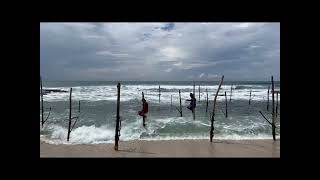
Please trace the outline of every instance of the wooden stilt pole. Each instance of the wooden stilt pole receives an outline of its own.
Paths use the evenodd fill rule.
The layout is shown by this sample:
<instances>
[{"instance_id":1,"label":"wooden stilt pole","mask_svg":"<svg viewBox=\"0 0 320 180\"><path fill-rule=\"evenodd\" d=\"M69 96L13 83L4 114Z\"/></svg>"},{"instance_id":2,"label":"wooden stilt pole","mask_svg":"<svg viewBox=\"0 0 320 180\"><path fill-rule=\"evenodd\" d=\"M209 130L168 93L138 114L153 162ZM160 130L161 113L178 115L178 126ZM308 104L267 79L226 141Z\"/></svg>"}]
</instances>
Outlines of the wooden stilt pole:
<instances>
[{"instance_id":1,"label":"wooden stilt pole","mask_svg":"<svg viewBox=\"0 0 320 180\"><path fill-rule=\"evenodd\" d=\"M78 111L80 114L80 99L79 101Z\"/></svg>"},{"instance_id":2,"label":"wooden stilt pole","mask_svg":"<svg viewBox=\"0 0 320 180\"><path fill-rule=\"evenodd\" d=\"M193 89L193 93L194 97L196 97L195 94L195 84L194 82Z\"/></svg>"},{"instance_id":3,"label":"wooden stilt pole","mask_svg":"<svg viewBox=\"0 0 320 180\"><path fill-rule=\"evenodd\" d=\"M172 94L171 97L171 104L170 108L172 108Z\"/></svg>"},{"instance_id":4,"label":"wooden stilt pole","mask_svg":"<svg viewBox=\"0 0 320 180\"><path fill-rule=\"evenodd\" d=\"M192 110L193 120L195 120L195 110L194 105ZM194 98L196 97L195 94L195 84L194 82L193 90L193 94ZM196 103L196 102L195 101L195 103Z\"/></svg>"},{"instance_id":5,"label":"wooden stilt pole","mask_svg":"<svg viewBox=\"0 0 320 180\"><path fill-rule=\"evenodd\" d=\"M193 113L192 111L193 119L194 121L195 119L195 108L193 106Z\"/></svg>"},{"instance_id":6,"label":"wooden stilt pole","mask_svg":"<svg viewBox=\"0 0 320 180\"><path fill-rule=\"evenodd\" d=\"M268 86L267 99L267 111L269 111L269 93L270 85Z\"/></svg>"},{"instance_id":7,"label":"wooden stilt pole","mask_svg":"<svg viewBox=\"0 0 320 180\"><path fill-rule=\"evenodd\" d=\"M249 106L251 103L251 95L252 89L250 89L249 102Z\"/></svg>"},{"instance_id":8,"label":"wooden stilt pole","mask_svg":"<svg viewBox=\"0 0 320 180\"><path fill-rule=\"evenodd\" d=\"M72 111L72 88L70 88L69 104L69 121L68 130L67 141L69 141L71 129L71 123L72 117L71 119Z\"/></svg>"},{"instance_id":9,"label":"wooden stilt pole","mask_svg":"<svg viewBox=\"0 0 320 180\"><path fill-rule=\"evenodd\" d=\"M216 92L213 104L213 110L211 118L211 122L210 137L210 141L211 143L214 135L214 121L215 111L216 107L215 109L216 104L216 100L218 95L218 93L223 82L224 76L222 76L217 92Z\"/></svg>"},{"instance_id":10,"label":"wooden stilt pole","mask_svg":"<svg viewBox=\"0 0 320 180\"><path fill-rule=\"evenodd\" d=\"M232 83L231 87L230 100L231 103L232 90L232 88L233 84Z\"/></svg>"},{"instance_id":11,"label":"wooden stilt pole","mask_svg":"<svg viewBox=\"0 0 320 180\"><path fill-rule=\"evenodd\" d=\"M200 103L200 83L199 86L199 98L198 102Z\"/></svg>"},{"instance_id":12,"label":"wooden stilt pole","mask_svg":"<svg viewBox=\"0 0 320 180\"><path fill-rule=\"evenodd\" d=\"M274 98L274 85L273 76L271 77L272 85L272 124L273 124L272 128L273 140L276 140L275 133L275 113Z\"/></svg>"},{"instance_id":13,"label":"wooden stilt pole","mask_svg":"<svg viewBox=\"0 0 320 180\"><path fill-rule=\"evenodd\" d=\"M117 152L118 150L118 145L119 137L119 133L120 117L120 88L121 86L119 82L117 85L117 107L116 122L115 137L115 144L114 148Z\"/></svg>"},{"instance_id":14,"label":"wooden stilt pole","mask_svg":"<svg viewBox=\"0 0 320 180\"><path fill-rule=\"evenodd\" d=\"M277 118L278 110L278 93L277 91L276 98L276 116Z\"/></svg>"},{"instance_id":15,"label":"wooden stilt pole","mask_svg":"<svg viewBox=\"0 0 320 180\"><path fill-rule=\"evenodd\" d=\"M145 116L143 116L143 125L145 128L146 123L145 125ZM142 101L144 98L144 93L142 91ZM142 111L144 108L144 101L142 104Z\"/></svg>"},{"instance_id":16,"label":"wooden stilt pole","mask_svg":"<svg viewBox=\"0 0 320 180\"><path fill-rule=\"evenodd\" d=\"M180 105L180 115L182 118L182 111L181 98L181 93L179 89L179 93Z\"/></svg>"},{"instance_id":17,"label":"wooden stilt pole","mask_svg":"<svg viewBox=\"0 0 320 180\"><path fill-rule=\"evenodd\" d=\"M206 113L208 109L208 92L206 88L207 99L206 97Z\"/></svg>"},{"instance_id":18,"label":"wooden stilt pole","mask_svg":"<svg viewBox=\"0 0 320 180\"><path fill-rule=\"evenodd\" d=\"M225 90L225 115L226 119L228 116L227 103L227 95Z\"/></svg>"},{"instance_id":19,"label":"wooden stilt pole","mask_svg":"<svg viewBox=\"0 0 320 180\"><path fill-rule=\"evenodd\" d=\"M40 75L40 90L41 104L41 119L42 117L41 122L42 127L43 129L44 120L44 116L43 115L44 111L43 102L43 94L42 83L42 79Z\"/></svg>"},{"instance_id":20,"label":"wooden stilt pole","mask_svg":"<svg viewBox=\"0 0 320 180\"><path fill-rule=\"evenodd\" d=\"M160 104L160 84L159 86L159 106Z\"/></svg>"},{"instance_id":21,"label":"wooden stilt pole","mask_svg":"<svg viewBox=\"0 0 320 180\"><path fill-rule=\"evenodd\" d=\"M272 126L274 125L265 117L261 111L259 111L259 112L268 123Z\"/></svg>"}]
</instances>

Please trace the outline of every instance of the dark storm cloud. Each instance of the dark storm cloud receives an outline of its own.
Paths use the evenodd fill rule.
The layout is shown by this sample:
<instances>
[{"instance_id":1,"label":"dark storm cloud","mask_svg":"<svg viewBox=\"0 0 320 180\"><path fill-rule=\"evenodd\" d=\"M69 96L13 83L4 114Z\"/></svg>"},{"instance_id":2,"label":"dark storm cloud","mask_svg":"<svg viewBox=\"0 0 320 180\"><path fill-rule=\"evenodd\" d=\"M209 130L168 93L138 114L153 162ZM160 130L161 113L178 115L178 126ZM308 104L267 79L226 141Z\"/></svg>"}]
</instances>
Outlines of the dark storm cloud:
<instances>
[{"instance_id":1,"label":"dark storm cloud","mask_svg":"<svg viewBox=\"0 0 320 180\"><path fill-rule=\"evenodd\" d=\"M40 23L40 51L41 73L46 79L67 80L207 80L218 79L223 74L227 80L266 80L273 74L276 80L280 78L280 23L274 23L158 23Z\"/></svg>"}]
</instances>

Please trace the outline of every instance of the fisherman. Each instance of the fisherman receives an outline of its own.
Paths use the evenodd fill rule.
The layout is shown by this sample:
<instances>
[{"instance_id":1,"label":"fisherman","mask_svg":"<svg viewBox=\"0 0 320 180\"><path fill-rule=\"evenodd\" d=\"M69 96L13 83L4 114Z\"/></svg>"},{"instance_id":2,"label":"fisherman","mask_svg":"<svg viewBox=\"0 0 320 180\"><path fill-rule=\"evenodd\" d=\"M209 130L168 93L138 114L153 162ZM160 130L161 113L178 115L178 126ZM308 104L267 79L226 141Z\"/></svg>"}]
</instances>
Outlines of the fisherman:
<instances>
[{"instance_id":1,"label":"fisherman","mask_svg":"<svg viewBox=\"0 0 320 180\"><path fill-rule=\"evenodd\" d=\"M144 98L142 100L143 106L142 110L137 113L141 116L143 116L143 126L145 126L145 119L147 116L146 115L148 112L148 104Z\"/></svg>"},{"instance_id":2,"label":"fisherman","mask_svg":"<svg viewBox=\"0 0 320 180\"><path fill-rule=\"evenodd\" d=\"M187 107L188 109L192 111L192 113L193 113L196 106L196 98L195 98L193 93L190 93L190 95L191 99L187 99L186 101L190 101L189 107L188 105Z\"/></svg>"}]
</instances>

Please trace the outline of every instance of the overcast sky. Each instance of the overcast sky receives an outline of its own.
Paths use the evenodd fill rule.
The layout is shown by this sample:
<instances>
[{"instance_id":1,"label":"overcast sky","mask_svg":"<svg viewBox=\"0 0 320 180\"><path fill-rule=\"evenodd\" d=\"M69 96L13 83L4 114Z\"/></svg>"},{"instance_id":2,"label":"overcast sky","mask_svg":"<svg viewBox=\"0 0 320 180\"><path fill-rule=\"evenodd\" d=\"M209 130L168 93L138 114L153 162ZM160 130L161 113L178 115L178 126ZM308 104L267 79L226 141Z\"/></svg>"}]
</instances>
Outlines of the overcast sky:
<instances>
[{"instance_id":1,"label":"overcast sky","mask_svg":"<svg viewBox=\"0 0 320 180\"><path fill-rule=\"evenodd\" d=\"M269 80L272 74L277 81L280 77L280 23L40 23L40 72L44 79L51 80L175 80L219 80L221 75L225 75L225 80Z\"/></svg>"}]
</instances>

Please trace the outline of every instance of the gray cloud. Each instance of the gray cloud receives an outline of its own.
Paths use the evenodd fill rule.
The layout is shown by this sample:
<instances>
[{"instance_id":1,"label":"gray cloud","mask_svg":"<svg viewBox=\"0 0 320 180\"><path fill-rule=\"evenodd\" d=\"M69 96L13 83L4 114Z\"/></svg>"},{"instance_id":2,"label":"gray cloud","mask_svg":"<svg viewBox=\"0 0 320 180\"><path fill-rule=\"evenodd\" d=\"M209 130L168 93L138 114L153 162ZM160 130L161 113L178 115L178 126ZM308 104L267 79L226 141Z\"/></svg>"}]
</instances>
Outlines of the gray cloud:
<instances>
[{"instance_id":1,"label":"gray cloud","mask_svg":"<svg viewBox=\"0 0 320 180\"><path fill-rule=\"evenodd\" d=\"M280 79L280 23L275 23L40 23L40 57L41 73L46 79L59 80L200 80L216 80L223 74L226 80L268 80L272 74L276 79Z\"/></svg>"}]
</instances>

